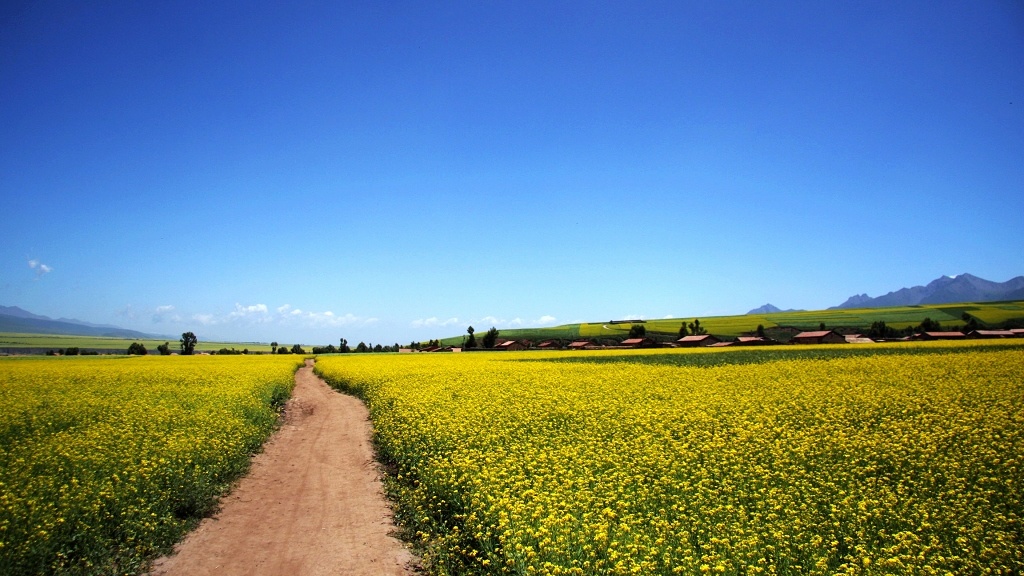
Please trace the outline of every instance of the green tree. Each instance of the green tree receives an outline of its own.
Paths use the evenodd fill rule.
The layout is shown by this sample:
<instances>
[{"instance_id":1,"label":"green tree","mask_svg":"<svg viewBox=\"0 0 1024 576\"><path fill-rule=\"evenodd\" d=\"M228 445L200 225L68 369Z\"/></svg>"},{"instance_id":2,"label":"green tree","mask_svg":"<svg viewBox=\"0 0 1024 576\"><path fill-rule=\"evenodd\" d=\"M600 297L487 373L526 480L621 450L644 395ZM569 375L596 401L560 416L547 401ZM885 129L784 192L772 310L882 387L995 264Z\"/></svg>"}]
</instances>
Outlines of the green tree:
<instances>
[{"instance_id":1,"label":"green tree","mask_svg":"<svg viewBox=\"0 0 1024 576\"><path fill-rule=\"evenodd\" d=\"M291 351L292 354L305 354L305 350L298 344L296 344L292 346Z\"/></svg>"},{"instance_id":2,"label":"green tree","mask_svg":"<svg viewBox=\"0 0 1024 576\"><path fill-rule=\"evenodd\" d=\"M339 353L350 353L351 349L348 345L347 339L340 338L340 344L338 349Z\"/></svg>"},{"instance_id":3,"label":"green tree","mask_svg":"<svg viewBox=\"0 0 1024 576\"><path fill-rule=\"evenodd\" d=\"M694 319L694 321L689 324L689 330L692 335L702 335L707 334L707 330L701 326L699 319Z\"/></svg>"},{"instance_id":4,"label":"green tree","mask_svg":"<svg viewBox=\"0 0 1024 576\"><path fill-rule=\"evenodd\" d=\"M359 342L359 343L355 349L355 352L360 353L364 353L368 351L367 345L363 342Z\"/></svg>"},{"instance_id":5,"label":"green tree","mask_svg":"<svg viewBox=\"0 0 1024 576\"><path fill-rule=\"evenodd\" d=\"M290 353L287 347L283 345L279 345L277 349L277 354L288 354Z\"/></svg>"},{"instance_id":6,"label":"green tree","mask_svg":"<svg viewBox=\"0 0 1024 576\"><path fill-rule=\"evenodd\" d=\"M926 317L920 324L918 327L918 332L932 332L941 331L941 324L937 321L933 321L930 317Z\"/></svg>"},{"instance_id":7,"label":"green tree","mask_svg":"<svg viewBox=\"0 0 1024 576\"><path fill-rule=\"evenodd\" d=\"M646 333L646 327L642 324L633 324L630 328L628 336L630 338L640 338L645 337Z\"/></svg>"},{"instance_id":8,"label":"green tree","mask_svg":"<svg viewBox=\"0 0 1024 576\"><path fill-rule=\"evenodd\" d=\"M147 355L147 350L143 344L139 342L133 342L129 347L127 351L128 355Z\"/></svg>"},{"instance_id":9,"label":"green tree","mask_svg":"<svg viewBox=\"0 0 1024 576\"><path fill-rule=\"evenodd\" d=\"M484 347L490 349L494 347L498 336L499 332L494 326L487 332L483 338L482 342Z\"/></svg>"},{"instance_id":10,"label":"green tree","mask_svg":"<svg viewBox=\"0 0 1024 576\"><path fill-rule=\"evenodd\" d=\"M763 324L759 324L756 329L756 336L761 338L765 338L765 330Z\"/></svg>"},{"instance_id":11,"label":"green tree","mask_svg":"<svg viewBox=\"0 0 1024 576\"><path fill-rule=\"evenodd\" d=\"M182 355L192 355L198 342L197 337L191 332L184 332L179 342Z\"/></svg>"},{"instance_id":12,"label":"green tree","mask_svg":"<svg viewBox=\"0 0 1024 576\"><path fill-rule=\"evenodd\" d=\"M273 354L277 352L278 344L276 341L272 341L274 342L271 342L272 349L271 353Z\"/></svg>"},{"instance_id":13,"label":"green tree","mask_svg":"<svg viewBox=\"0 0 1024 576\"><path fill-rule=\"evenodd\" d=\"M683 322L679 330L678 335L681 338L685 337L689 335L686 322Z\"/></svg>"},{"instance_id":14,"label":"green tree","mask_svg":"<svg viewBox=\"0 0 1024 576\"><path fill-rule=\"evenodd\" d=\"M169 355L171 354L169 346L169 342L165 342L164 344L156 346L158 351L161 355Z\"/></svg>"},{"instance_id":15,"label":"green tree","mask_svg":"<svg viewBox=\"0 0 1024 576\"><path fill-rule=\"evenodd\" d=\"M475 330L471 325L467 329L468 337L465 342L464 347L468 349L476 348L478 345L474 334Z\"/></svg>"}]
</instances>

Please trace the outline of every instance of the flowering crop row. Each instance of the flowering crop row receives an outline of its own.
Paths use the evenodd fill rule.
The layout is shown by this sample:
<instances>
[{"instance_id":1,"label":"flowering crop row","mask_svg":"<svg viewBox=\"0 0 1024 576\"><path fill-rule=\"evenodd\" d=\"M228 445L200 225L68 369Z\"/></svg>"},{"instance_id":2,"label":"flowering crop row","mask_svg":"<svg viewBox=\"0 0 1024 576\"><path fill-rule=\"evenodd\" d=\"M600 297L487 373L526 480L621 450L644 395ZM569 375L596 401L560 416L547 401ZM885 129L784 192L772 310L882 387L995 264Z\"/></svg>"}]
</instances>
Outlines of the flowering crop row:
<instances>
[{"instance_id":1,"label":"flowering crop row","mask_svg":"<svg viewBox=\"0 0 1024 576\"><path fill-rule=\"evenodd\" d=\"M701 367L666 364L545 362L551 353L323 357L317 368L330 382L367 398L381 455L394 470L388 488L397 500L399 521L421 542L430 571L437 574L1016 574L1024 571L1024 360L1022 349L971 347L962 352L920 348L930 354L788 359ZM690 354L689 350L642 354Z\"/></svg>"},{"instance_id":2,"label":"flowering crop row","mask_svg":"<svg viewBox=\"0 0 1024 576\"><path fill-rule=\"evenodd\" d=\"M203 515L230 481L246 469L251 453L257 450L276 424L275 407L291 393L294 371L303 360L292 357L174 357L9 359L0 360L0 574L124 574L137 572L151 556L173 544L190 524Z\"/></svg>"}]
</instances>

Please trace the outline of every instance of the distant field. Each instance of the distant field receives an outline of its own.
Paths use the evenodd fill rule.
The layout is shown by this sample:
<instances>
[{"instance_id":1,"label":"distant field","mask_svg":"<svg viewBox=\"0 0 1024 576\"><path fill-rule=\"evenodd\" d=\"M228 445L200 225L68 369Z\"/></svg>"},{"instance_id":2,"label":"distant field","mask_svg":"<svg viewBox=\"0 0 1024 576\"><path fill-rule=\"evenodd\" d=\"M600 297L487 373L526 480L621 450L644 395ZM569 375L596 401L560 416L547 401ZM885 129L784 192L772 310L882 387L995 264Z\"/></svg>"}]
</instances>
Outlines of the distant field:
<instances>
[{"instance_id":1,"label":"distant field","mask_svg":"<svg viewBox=\"0 0 1024 576\"><path fill-rule=\"evenodd\" d=\"M14 354L18 349L29 350L57 350L75 347L85 350L115 351L120 350L126 351L133 342L141 342L150 353L156 353L157 346L167 342L173 351L179 350L178 339L132 339L68 335L9 333L0 333L0 352L8 351ZM248 349L254 352L271 352L271 346L265 343L209 342L200 341L197 347L197 351L215 351L223 348Z\"/></svg>"},{"instance_id":2,"label":"distant field","mask_svg":"<svg viewBox=\"0 0 1024 576\"><path fill-rule=\"evenodd\" d=\"M878 320L895 329L918 326L926 317L938 322L945 328L963 325L962 315L967 312L986 325L996 325L1015 320L1024 326L1024 301L1004 302L964 303L894 307L824 310L745 315L698 317L702 326L710 333L721 336L734 337L755 331L759 324L765 328L790 327L801 329L817 329L822 322L829 328L867 328ZM500 331L500 338L533 340L558 339L567 340L578 339L620 338L628 334L631 324L592 323L571 324L548 328L504 329ZM676 335L683 322L693 322L694 316L683 318L648 320L643 324L650 335ZM441 340L444 344L453 345L462 343L462 335Z\"/></svg>"}]
</instances>

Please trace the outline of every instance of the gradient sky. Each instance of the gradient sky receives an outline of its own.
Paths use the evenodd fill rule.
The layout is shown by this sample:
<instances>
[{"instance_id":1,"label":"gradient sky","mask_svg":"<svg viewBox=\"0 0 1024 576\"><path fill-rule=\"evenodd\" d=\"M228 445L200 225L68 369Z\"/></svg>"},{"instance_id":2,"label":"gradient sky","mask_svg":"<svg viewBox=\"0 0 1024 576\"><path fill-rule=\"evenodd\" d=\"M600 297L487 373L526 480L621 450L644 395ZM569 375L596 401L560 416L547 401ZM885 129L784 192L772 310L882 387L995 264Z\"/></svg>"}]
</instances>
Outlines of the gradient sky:
<instances>
[{"instance_id":1,"label":"gradient sky","mask_svg":"<svg viewBox=\"0 0 1024 576\"><path fill-rule=\"evenodd\" d=\"M811 309L837 305L856 292L873 296L965 271L998 282L1024 273L1024 3L1014 0L967 2L281 2L12 2L0 5L0 305L171 336L191 329L203 340L403 343L477 330L635 317L689 317L741 313L763 304Z\"/></svg>"}]
</instances>

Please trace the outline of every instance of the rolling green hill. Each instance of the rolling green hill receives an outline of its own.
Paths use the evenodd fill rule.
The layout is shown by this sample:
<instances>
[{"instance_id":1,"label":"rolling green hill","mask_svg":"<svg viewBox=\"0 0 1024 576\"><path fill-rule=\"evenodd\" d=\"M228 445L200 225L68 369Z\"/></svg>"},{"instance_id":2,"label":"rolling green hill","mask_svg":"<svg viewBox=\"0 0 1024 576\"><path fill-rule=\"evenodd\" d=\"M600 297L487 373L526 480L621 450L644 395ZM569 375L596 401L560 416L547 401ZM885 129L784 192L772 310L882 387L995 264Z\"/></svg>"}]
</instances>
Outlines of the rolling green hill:
<instances>
[{"instance_id":1,"label":"rolling green hill","mask_svg":"<svg viewBox=\"0 0 1024 576\"><path fill-rule=\"evenodd\" d=\"M1024 301L942 304L875 308L856 308L740 315L700 317L701 325L711 333L719 336L734 337L754 332L759 324L767 330L785 328L804 330L815 330L824 322L826 328L867 330L873 322L880 321L895 329L917 326L926 318L939 322L944 329L954 329L964 324L963 314L968 313L986 327L1024 326ZM552 339L570 340L581 339L622 338L628 334L631 324L594 322L543 328L502 329L499 337L503 339L525 339L537 342ZM683 322L693 322L693 317L651 320L643 322L648 335L667 337L676 335ZM443 344L458 345L463 341L463 335L441 339Z\"/></svg>"}]
</instances>

